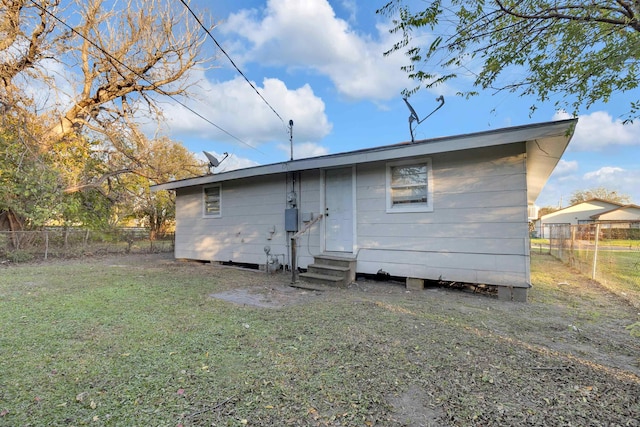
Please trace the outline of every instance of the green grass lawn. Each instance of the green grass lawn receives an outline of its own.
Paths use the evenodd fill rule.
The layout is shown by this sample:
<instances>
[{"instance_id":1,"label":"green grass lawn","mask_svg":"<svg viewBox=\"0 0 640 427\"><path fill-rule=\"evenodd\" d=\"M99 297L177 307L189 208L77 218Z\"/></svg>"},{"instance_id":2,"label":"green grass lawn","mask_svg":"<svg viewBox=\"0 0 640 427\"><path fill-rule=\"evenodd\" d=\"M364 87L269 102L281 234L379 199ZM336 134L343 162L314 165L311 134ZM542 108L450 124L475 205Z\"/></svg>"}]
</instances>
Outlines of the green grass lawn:
<instances>
[{"instance_id":1,"label":"green grass lawn","mask_svg":"<svg viewBox=\"0 0 640 427\"><path fill-rule=\"evenodd\" d=\"M640 251L635 250L623 251L619 250L601 249L598 253L596 273L596 280L613 292L619 295L623 295L628 300L635 306L640 308ZM593 269L594 250L589 250L582 249L574 251L575 267L582 271L586 276L591 277Z\"/></svg>"},{"instance_id":2,"label":"green grass lawn","mask_svg":"<svg viewBox=\"0 0 640 427\"><path fill-rule=\"evenodd\" d=\"M599 251L596 275L596 279L611 290L619 294L624 294L636 307L640 308L640 251Z\"/></svg>"},{"instance_id":3,"label":"green grass lawn","mask_svg":"<svg viewBox=\"0 0 640 427\"><path fill-rule=\"evenodd\" d=\"M303 304L296 304L275 310L234 304L209 297L212 293L240 287L263 290L260 273L176 263L157 263L151 257L137 264L116 258L1 268L0 277L0 425L5 426L279 426L284 425L399 426L432 420L435 425L548 425L586 421L635 425L640 408L640 377L632 371L606 366L589 358L579 335L569 325L576 325L603 349L633 360L638 345L623 328L636 320L626 306L619 306L590 289L588 298L556 283L580 279L549 258L551 269L535 261L533 269L538 282L530 304L502 303L493 298L454 291L426 291L409 294L394 284L380 291L336 290L319 294ZM580 358L565 347L550 348L548 343L574 343L583 347ZM415 405L416 413L398 411L407 405Z\"/></svg>"},{"instance_id":4,"label":"green grass lawn","mask_svg":"<svg viewBox=\"0 0 640 427\"><path fill-rule=\"evenodd\" d=\"M263 425L280 425L284 421L319 417L341 419L346 423L377 422L384 394L397 388L405 360L404 348L391 337L377 335L379 329L398 322L394 315L370 306L377 316L370 316L359 303L317 304L310 307L294 306L280 312L241 307L207 297L211 292L224 287L204 276L185 277L183 272L154 271L76 264L72 267L52 265L4 270L1 281L0 320L4 332L0 341L1 410L8 411L0 420L12 425L132 425L149 426L204 425L220 418L224 425L241 425L246 420ZM376 375L376 387L367 387L372 378L356 369L364 365L373 370L382 365L388 366L388 375Z\"/></svg>"},{"instance_id":5,"label":"green grass lawn","mask_svg":"<svg viewBox=\"0 0 640 427\"><path fill-rule=\"evenodd\" d=\"M627 239L623 240L619 239L618 240L614 239L603 239L598 243L600 244L625 248L634 249L640 248L640 240L633 240Z\"/></svg>"},{"instance_id":6,"label":"green grass lawn","mask_svg":"<svg viewBox=\"0 0 640 427\"><path fill-rule=\"evenodd\" d=\"M548 246L550 242L549 239L545 238L531 238L530 241L531 245L539 246L540 245L546 245Z\"/></svg>"}]
</instances>

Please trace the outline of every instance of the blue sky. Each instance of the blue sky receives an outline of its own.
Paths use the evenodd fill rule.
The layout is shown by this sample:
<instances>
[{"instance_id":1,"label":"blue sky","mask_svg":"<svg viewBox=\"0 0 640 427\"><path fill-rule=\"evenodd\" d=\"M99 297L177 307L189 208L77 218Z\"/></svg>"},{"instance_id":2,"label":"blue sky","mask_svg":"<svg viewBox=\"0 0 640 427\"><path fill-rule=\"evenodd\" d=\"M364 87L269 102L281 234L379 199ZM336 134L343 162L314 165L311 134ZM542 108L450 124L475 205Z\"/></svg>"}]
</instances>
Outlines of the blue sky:
<instances>
[{"instance_id":1,"label":"blue sky","mask_svg":"<svg viewBox=\"0 0 640 427\"><path fill-rule=\"evenodd\" d=\"M205 150L220 156L227 151L231 156L219 166L218 171L289 160L288 120L293 120L294 158L301 158L390 144L409 140L408 120L409 112L402 100L401 90L415 86L400 69L406 58L399 53L385 58L382 54L396 39L388 32L389 20L374 11L386 1L324 0L229 0L219 1L193 0L190 6L216 25L213 35L257 89L280 116L282 120L264 103L209 39L205 44L205 54L218 55L211 68L196 70L192 75L195 97L185 103L238 139L232 138L170 100L164 105L168 124L161 130L197 153ZM640 204L640 122L623 126L621 120L632 98L640 99L640 93L614 95L608 103L596 105L579 113L580 121L572 142L537 201L538 206L566 204L574 191L601 186L630 195L633 203ZM566 118L568 114L554 110L553 104L540 105L532 116L529 108L536 100L509 93L484 92L470 100L455 96L456 91L469 88L470 80L463 77L435 90L423 90L409 99L422 119L437 106L436 98L443 94L446 102L443 108L416 128L416 139L467 133ZM429 43L430 34L417 34L417 39Z\"/></svg>"}]
</instances>

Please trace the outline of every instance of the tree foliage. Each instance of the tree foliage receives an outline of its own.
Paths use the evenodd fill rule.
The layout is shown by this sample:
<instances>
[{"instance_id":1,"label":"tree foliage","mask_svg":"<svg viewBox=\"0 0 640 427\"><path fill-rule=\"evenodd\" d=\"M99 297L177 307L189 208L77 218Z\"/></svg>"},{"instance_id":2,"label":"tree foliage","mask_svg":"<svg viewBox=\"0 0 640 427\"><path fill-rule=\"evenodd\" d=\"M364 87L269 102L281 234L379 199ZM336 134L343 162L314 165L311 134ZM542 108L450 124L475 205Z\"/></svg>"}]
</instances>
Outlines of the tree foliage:
<instances>
[{"instance_id":1,"label":"tree foliage","mask_svg":"<svg viewBox=\"0 0 640 427\"><path fill-rule=\"evenodd\" d=\"M570 201L570 205L574 205L586 201L593 199L599 199L615 203L624 204L628 204L632 201L630 195L618 193L616 190L612 190L602 187L595 188L584 190L578 190L573 193Z\"/></svg>"},{"instance_id":2,"label":"tree foliage","mask_svg":"<svg viewBox=\"0 0 640 427\"><path fill-rule=\"evenodd\" d=\"M188 97L191 81L189 74L194 67L209 60L200 51L205 38L181 3L158 0L128 0L116 3L104 0L74 0L61 7L59 0L0 0L0 109L3 119L0 130L0 217L10 228L37 227L47 223L102 226L118 218L133 215L145 201L131 201L132 194L146 194L151 183L203 173L202 163L178 143L162 137L147 138L140 130L143 122L148 126L163 119L159 102L167 97ZM170 210L160 221L165 221L171 214ZM173 174L165 168L174 168Z\"/></svg>"},{"instance_id":3,"label":"tree foliage","mask_svg":"<svg viewBox=\"0 0 640 427\"><path fill-rule=\"evenodd\" d=\"M434 0L427 3L427 7L412 11L408 0L391 0L377 12L395 17L391 32L402 34L402 39L385 53L404 52L410 61L403 69L420 85L404 91L410 95L422 86L433 87L455 78L470 77L475 88L512 91L524 95L535 95L540 103L555 99L555 107L575 112L582 106L588 107L598 101L608 102L615 93L633 91L638 88L640 69L640 2L628 0L475 0ZM427 30L432 32L430 44L424 46L414 43L425 38L416 36L417 31ZM629 105L627 119L631 120L639 115L640 99ZM478 94L474 89L461 93L468 96Z\"/></svg>"},{"instance_id":4,"label":"tree foliage","mask_svg":"<svg viewBox=\"0 0 640 427\"><path fill-rule=\"evenodd\" d=\"M184 146L166 138L158 138L148 141L143 134L138 132L132 139L145 149L130 152L128 157L123 155L123 151L114 152L111 161L116 163L121 162L132 168L131 173L115 175L109 185L111 191L117 198L117 205L119 213L124 216L120 219L136 219L150 229L153 238L157 233L166 231L175 215L175 194L168 191L150 192L150 185L204 174L206 170L205 162L196 159ZM142 156L146 161L141 161Z\"/></svg>"},{"instance_id":5,"label":"tree foliage","mask_svg":"<svg viewBox=\"0 0 640 427\"><path fill-rule=\"evenodd\" d=\"M542 217L543 216L557 211L561 209L560 207L554 206L543 206L545 207L541 207L538 212L538 218Z\"/></svg>"},{"instance_id":6,"label":"tree foliage","mask_svg":"<svg viewBox=\"0 0 640 427\"><path fill-rule=\"evenodd\" d=\"M32 125L24 118L19 118L9 115L4 115L0 122L0 213L6 228L13 231L20 230L25 227L40 226L57 210L61 201L61 191L62 183L58 174L48 163L46 157L40 154L28 130Z\"/></svg>"}]
</instances>

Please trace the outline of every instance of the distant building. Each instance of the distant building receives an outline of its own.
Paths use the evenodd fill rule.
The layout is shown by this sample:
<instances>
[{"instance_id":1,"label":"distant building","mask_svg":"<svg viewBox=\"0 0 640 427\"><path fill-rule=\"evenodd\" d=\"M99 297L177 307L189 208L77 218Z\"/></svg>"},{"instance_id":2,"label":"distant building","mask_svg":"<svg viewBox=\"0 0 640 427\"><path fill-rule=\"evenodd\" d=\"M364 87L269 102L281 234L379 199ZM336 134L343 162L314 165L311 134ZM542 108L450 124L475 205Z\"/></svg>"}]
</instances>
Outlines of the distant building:
<instances>
[{"instance_id":1,"label":"distant building","mask_svg":"<svg viewBox=\"0 0 640 427\"><path fill-rule=\"evenodd\" d=\"M550 237L550 228L554 226L563 225L576 225L589 224L597 222L609 223L616 222L627 222L640 221L640 207L632 204L628 205L596 198L591 199L542 216L536 223L536 230L538 237L545 238Z\"/></svg>"},{"instance_id":2,"label":"distant building","mask_svg":"<svg viewBox=\"0 0 640 427\"><path fill-rule=\"evenodd\" d=\"M640 206L630 204L628 205L620 206L605 212L600 213L592 215L591 218L595 221L612 223L613 222L640 222Z\"/></svg>"}]
</instances>

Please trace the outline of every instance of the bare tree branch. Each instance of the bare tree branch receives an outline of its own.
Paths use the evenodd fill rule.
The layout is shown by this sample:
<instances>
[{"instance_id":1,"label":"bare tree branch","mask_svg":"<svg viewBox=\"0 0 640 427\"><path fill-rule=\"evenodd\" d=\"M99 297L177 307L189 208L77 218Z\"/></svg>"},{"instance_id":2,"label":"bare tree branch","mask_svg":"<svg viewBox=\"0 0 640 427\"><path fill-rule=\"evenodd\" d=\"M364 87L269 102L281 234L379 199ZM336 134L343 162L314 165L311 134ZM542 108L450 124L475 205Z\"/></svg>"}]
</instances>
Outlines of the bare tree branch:
<instances>
[{"instance_id":1,"label":"bare tree branch","mask_svg":"<svg viewBox=\"0 0 640 427\"><path fill-rule=\"evenodd\" d=\"M501 11L512 16L523 19L564 20L583 22L597 22L630 27L640 32L640 23L628 4L622 9L618 9L606 6L588 5L572 5L556 6L552 8L543 9L534 14L527 14L517 12L504 6L501 0L494 0L499 7ZM614 12L619 13L624 16L618 19L608 18L605 14L597 15L593 15L588 13L591 7L599 11ZM563 11L570 11L587 12L584 15L563 13ZM617 0L619 4L622 2Z\"/></svg>"}]
</instances>

